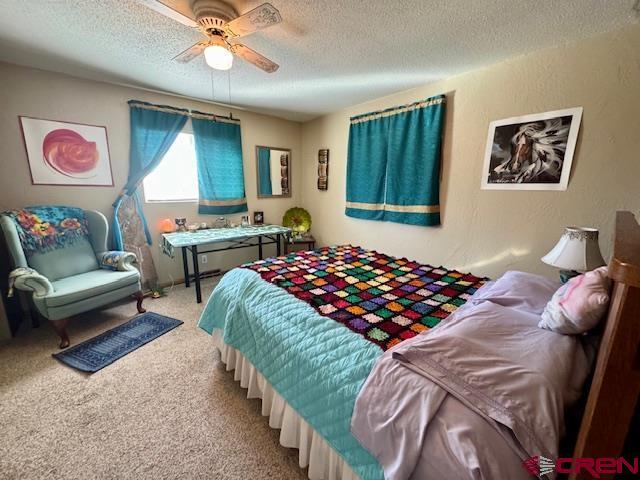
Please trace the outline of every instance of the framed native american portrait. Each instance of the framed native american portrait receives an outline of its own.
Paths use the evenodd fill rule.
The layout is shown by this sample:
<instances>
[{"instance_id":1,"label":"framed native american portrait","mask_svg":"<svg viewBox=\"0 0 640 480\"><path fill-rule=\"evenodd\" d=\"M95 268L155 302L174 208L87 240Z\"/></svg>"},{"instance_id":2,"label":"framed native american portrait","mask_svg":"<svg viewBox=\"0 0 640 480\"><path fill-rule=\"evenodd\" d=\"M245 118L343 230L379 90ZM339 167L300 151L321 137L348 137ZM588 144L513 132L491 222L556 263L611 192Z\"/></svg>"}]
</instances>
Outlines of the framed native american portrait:
<instances>
[{"instance_id":1,"label":"framed native american portrait","mask_svg":"<svg viewBox=\"0 0 640 480\"><path fill-rule=\"evenodd\" d=\"M505 190L566 190L567 188L582 115L582 107L567 109L510 118L491 122L488 134L482 177L482 189Z\"/></svg>"}]
</instances>

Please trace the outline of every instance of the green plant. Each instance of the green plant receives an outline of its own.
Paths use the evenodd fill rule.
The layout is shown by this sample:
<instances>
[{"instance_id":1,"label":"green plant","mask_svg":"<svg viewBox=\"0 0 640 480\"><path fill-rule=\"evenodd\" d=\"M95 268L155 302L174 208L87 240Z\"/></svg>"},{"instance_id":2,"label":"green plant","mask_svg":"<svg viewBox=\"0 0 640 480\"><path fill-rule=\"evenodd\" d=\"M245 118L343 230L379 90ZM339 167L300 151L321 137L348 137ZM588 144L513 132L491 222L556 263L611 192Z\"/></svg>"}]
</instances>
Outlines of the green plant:
<instances>
[{"instance_id":1,"label":"green plant","mask_svg":"<svg viewBox=\"0 0 640 480\"><path fill-rule=\"evenodd\" d=\"M151 289L151 297L154 298L158 298L166 296L168 294L168 290L166 288L159 286L161 285L156 284L156 286Z\"/></svg>"}]
</instances>

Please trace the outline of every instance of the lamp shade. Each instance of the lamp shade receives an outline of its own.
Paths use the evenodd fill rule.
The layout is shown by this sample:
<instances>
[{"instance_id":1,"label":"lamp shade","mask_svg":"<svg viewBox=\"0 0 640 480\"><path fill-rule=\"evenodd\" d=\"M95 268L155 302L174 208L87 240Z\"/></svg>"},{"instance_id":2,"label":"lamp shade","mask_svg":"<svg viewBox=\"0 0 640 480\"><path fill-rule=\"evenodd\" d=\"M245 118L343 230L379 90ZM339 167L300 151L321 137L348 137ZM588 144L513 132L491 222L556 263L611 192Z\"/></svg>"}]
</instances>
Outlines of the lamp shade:
<instances>
[{"instance_id":1,"label":"lamp shade","mask_svg":"<svg viewBox=\"0 0 640 480\"><path fill-rule=\"evenodd\" d=\"M231 68L233 61L233 54L228 50L222 46L218 45L211 45L205 48L204 53L206 63L212 68L220 70L228 70Z\"/></svg>"},{"instance_id":2,"label":"lamp shade","mask_svg":"<svg viewBox=\"0 0 640 480\"><path fill-rule=\"evenodd\" d=\"M598 230L593 228L570 227L566 227L562 236L554 248L541 259L545 263L564 270L589 271L604 265L605 263L600 251L598 241Z\"/></svg>"}]
</instances>

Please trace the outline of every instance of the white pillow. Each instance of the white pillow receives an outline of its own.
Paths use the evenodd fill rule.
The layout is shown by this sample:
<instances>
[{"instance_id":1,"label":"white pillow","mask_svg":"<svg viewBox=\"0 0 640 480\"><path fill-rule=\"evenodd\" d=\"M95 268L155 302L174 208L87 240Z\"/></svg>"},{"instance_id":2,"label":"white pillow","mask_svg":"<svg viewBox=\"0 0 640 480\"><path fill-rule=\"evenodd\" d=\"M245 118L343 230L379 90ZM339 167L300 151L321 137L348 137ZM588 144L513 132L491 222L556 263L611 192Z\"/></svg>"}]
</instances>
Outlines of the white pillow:
<instances>
[{"instance_id":1,"label":"white pillow","mask_svg":"<svg viewBox=\"0 0 640 480\"><path fill-rule=\"evenodd\" d=\"M564 334L580 334L595 328L607 311L610 298L609 294L611 282L607 275L607 267L602 267L575 277L557 290L543 311L538 327Z\"/></svg>"}]
</instances>

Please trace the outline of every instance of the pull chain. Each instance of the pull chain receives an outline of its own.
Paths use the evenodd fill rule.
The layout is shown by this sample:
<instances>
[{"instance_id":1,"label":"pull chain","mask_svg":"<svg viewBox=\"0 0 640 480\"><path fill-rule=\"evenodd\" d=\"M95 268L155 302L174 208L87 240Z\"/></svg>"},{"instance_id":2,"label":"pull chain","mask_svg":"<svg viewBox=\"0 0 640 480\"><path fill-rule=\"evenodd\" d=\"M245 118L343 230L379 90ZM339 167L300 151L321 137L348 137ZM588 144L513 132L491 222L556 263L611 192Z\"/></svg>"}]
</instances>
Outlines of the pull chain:
<instances>
[{"instance_id":1,"label":"pull chain","mask_svg":"<svg viewBox=\"0 0 640 480\"><path fill-rule=\"evenodd\" d=\"M215 103L214 80L214 74L213 69L210 69L211 87L211 91L212 101L214 101Z\"/></svg>"}]
</instances>

